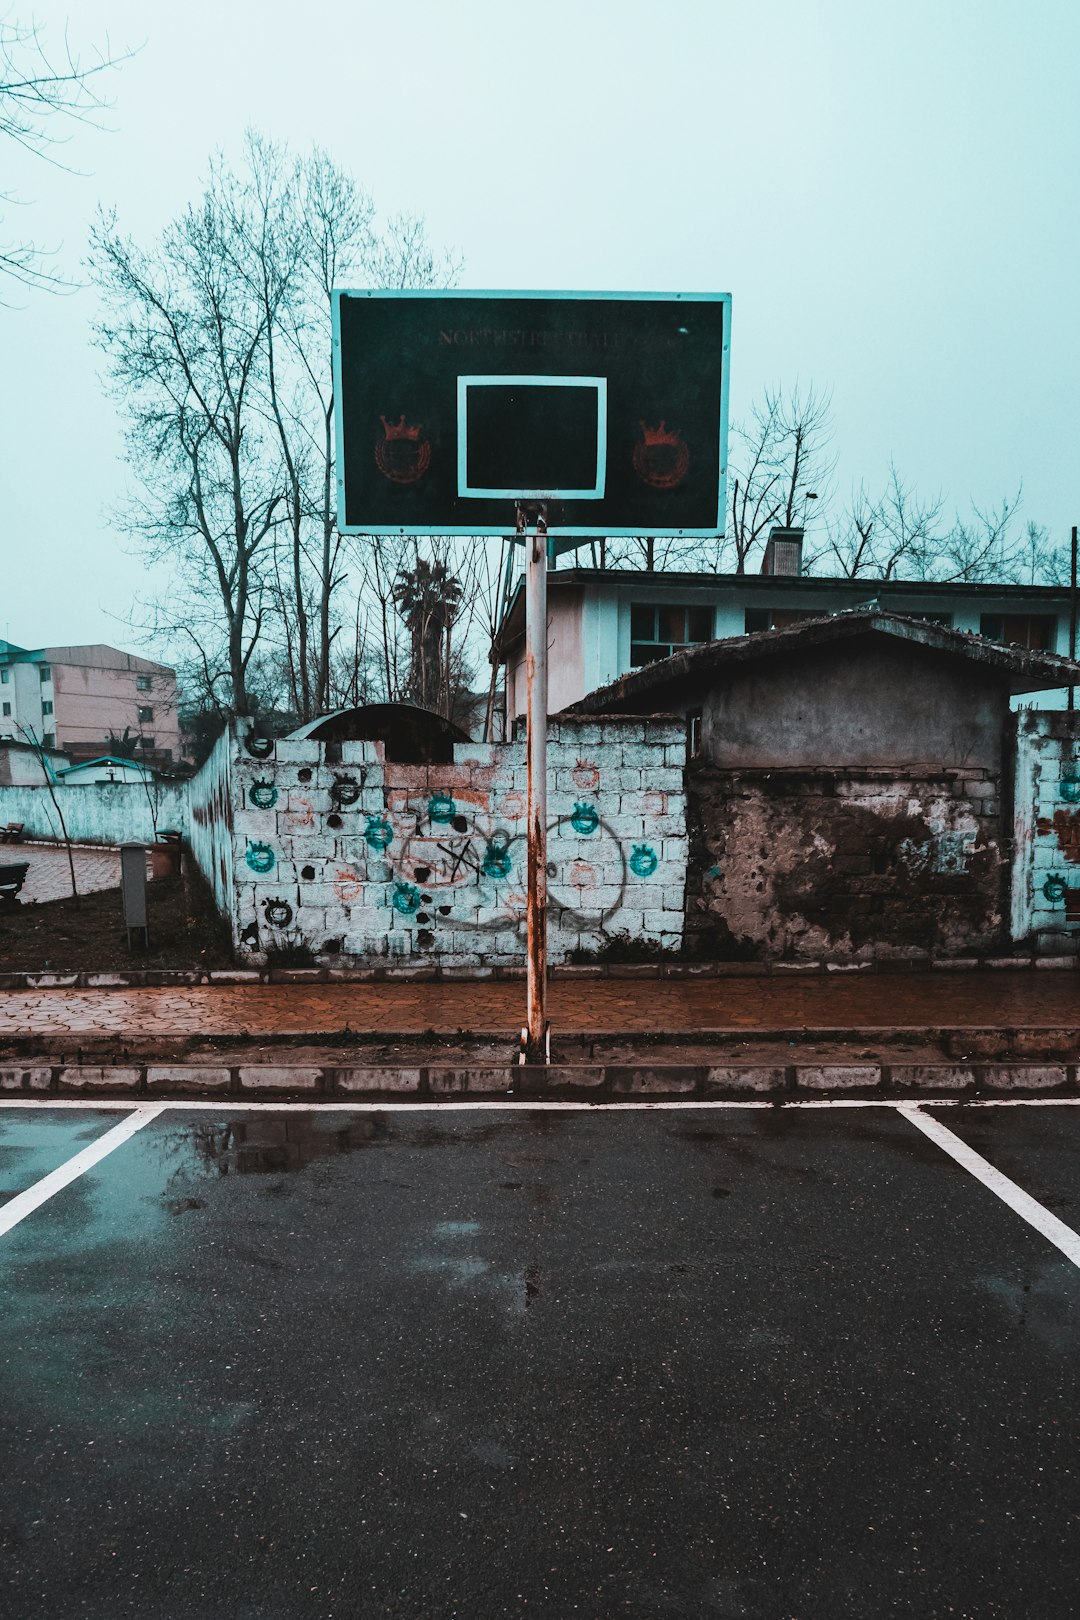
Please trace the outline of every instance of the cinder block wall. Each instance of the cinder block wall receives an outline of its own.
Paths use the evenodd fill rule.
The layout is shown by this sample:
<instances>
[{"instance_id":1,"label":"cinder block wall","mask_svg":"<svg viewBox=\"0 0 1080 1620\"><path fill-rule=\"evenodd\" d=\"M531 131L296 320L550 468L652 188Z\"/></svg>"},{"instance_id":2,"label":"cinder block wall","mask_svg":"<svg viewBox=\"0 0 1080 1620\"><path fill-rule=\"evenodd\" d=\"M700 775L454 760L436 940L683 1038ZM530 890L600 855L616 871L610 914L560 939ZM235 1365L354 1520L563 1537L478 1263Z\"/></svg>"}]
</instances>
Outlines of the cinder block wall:
<instances>
[{"instance_id":1,"label":"cinder block wall","mask_svg":"<svg viewBox=\"0 0 1080 1620\"><path fill-rule=\"evenodd\" d=\"M232 876L228 907L238 948L254 964L301 944L323 961L395 962L470 967L523 964L525 943L526 769L524 742L456 745L453 765L419 766L386 762L381 743L344 743L336 750L308 740L278 741L267 758L252 758L242 739L232 738L228 762L213 757L193 785L192 842L196 857L218 891L227 887L219 796L228 777ZM683 727L665 718L574 718L551 721L548 753L549 959L562 962L575 948L598 949L613 937L630 937L677 949L682 942L686 855Z\"/></svg>"},{"instance_id":2,"label":"cinder block wall","mask_svg":"<svg viewBox=\"0 0 1080 1620\"><path fill-rule=\"evenodd\" d=\"M1014 806L1014 853L1012 879L1012 934L1017 941L1032 939L1041 955L1076 954L1080 937L1080 715L1061 711L1022 711L1018 714Z\"/></svg>"}]
</instances>

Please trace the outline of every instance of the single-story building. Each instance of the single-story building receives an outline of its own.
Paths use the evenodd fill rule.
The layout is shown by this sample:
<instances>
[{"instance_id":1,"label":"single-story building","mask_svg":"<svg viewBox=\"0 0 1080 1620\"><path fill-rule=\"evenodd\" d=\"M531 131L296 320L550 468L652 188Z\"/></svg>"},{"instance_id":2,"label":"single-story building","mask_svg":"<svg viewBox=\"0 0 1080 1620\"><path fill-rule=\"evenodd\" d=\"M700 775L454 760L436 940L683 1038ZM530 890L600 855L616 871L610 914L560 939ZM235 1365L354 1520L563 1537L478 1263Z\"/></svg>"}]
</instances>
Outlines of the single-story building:
<instances>
[{"instance_id":1,"label":"single-story building","mask_svg":"<svg viewBox=\"0 0 1080 1620\"><path fill-rule=\"evenodd\" d=\"M159 780L159 773L150 766L127 757L105 755L89 760L70 764L56 771L57 780L65 786L86 786L121 782L128 783L152 783Z\"/></svg>"},{"instance_id":2,"label":"single-story building","mask_svg":"<svg viewBox=\"0 0 1080 1620\"><path fill-rule=\"evenodd\" d=\"M1039 836L1040 817L1049 829L1048 858L1059 865L1080 856L1057 826L1033 800L1063 767L1017 776L1018 727L1031 729L1031 717L1012 713L1012 699L1080 682L1080 666L1046 652L1006 646L930 622L866 609L688 648L623 676L568 707L572 715L679 715L685 726L688 851L685 945L700 956L859 960L999 950L1020 932L1039 933L1046 951L1072 949L1066 897L1059 895L1055 914L1037 917L1013 893L1017 825ZM1074 716L1058 717L1065 757L1073 758Z\"/></svg>"}]
</instances>

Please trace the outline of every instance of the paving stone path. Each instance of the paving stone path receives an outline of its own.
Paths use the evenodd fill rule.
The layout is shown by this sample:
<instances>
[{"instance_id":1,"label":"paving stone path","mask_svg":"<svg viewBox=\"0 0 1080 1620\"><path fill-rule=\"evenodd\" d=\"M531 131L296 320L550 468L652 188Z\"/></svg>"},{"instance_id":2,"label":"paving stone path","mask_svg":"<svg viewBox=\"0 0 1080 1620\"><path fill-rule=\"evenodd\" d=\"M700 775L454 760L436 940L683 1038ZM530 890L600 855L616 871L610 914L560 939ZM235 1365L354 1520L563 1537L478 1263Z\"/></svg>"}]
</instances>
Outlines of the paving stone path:
<instances>
[{"instance_id":1,"label":"paving stone path","mask_svg":"<svg viewBox=\"0 0 1080 1620\"><path fill-rule=\"evenodd\" d=\"M71 895L71 883L67 852L62 846L0 845L0 864L28 864L30 868L20 896L23 903L48 902L64 899ZM120 888L120 854L118 849L105 849L72 847L77 886L81 894Z\"/></svg>"}]
</instances>

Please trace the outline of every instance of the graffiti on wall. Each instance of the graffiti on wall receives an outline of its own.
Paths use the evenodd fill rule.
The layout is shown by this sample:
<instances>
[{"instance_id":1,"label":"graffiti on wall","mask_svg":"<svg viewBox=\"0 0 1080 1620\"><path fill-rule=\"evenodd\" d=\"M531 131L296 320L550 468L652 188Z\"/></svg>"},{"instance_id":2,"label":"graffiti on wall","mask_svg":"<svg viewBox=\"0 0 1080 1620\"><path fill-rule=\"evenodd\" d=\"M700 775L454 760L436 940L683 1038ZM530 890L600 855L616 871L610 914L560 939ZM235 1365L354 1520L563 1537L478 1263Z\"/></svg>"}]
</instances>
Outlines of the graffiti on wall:
<instances>
[{"instance_id":1,"label":"graffiti on wall","mask_svg":"<svg viewBox=\"0 0 1080 1620\"><path fill-rule=\"evenodd\" d=\"M1080 865L1080 809L1056 807L1052 816L1038 816L1035 823L1037 835L1044 838L1053 838L1058 852L1066 865ZM1066 924L1080 923L1080 883L1070 883L1065 873L1052 870L1041 885L1041 895L1050 910L1062 910ZM1075 806L1080 798L1080 780L1071 775L1061 778L1058 791L1067 806Z\"/></svg>"},{"instance_id":2,"label":"graffiti on wall","mask_svg":"<svg viewBox=\"0 0 1080 1620\"><path fill-rule=\"evenodd\" d=\"M524 827L512 824L523 820L524 806L516 794L499 809L511 811L509 823L494 818L481 806L469 805L465 814L448 794L436 794L398 838L387 817L368 816L363 840L370 850L385 856L393 886L391 904L397 915L415 920L425 932L418 942L429 949L440 922L459 930L482 933L525 929L527 840ZM548 901L555 919L587 932L606 927L624 903L629 872L642 880L655 874L660 861L653 847L643 843L627 848L595 804L578 802L570 816L553 818L548 825ZM348 904L347 893L359 887L367 864L363 857L354 859L351 874L337 878L338 897Z\"/></svg>"},{"instance_id":3,"label":"graffiti on wall","mask_svg":"<svg viewBox=\"0 0 1080 1620\"><path fill-rule=\"evenodd\" d=\"M379 754L328 758L313 744L313 754L237 759L236 936L249 951L272 952L302 946L310 951L392 955L413 951L482 962L519 959L527 928L527 844L523 750L513 743L436 774L426 766L386 765ZM618 737L596 737L599 763L576 752L553 768L548 843L548 893L554 957L584 939L625 929L673 945L681 939L686 842L680 762L668 761L670 721L643 740L638 720L630 722L625 748Z\"/></svg>"}]
</instances>

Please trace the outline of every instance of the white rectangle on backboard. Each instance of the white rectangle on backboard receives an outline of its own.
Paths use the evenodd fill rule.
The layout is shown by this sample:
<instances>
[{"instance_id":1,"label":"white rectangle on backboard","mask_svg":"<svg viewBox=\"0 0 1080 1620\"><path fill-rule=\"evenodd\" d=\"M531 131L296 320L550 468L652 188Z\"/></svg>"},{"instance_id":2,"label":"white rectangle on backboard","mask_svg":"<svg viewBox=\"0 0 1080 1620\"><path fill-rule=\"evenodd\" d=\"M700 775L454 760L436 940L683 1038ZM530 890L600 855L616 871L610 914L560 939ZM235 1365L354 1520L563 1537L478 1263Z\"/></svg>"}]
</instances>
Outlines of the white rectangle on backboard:
<instances>
[{"instance_id":1,"label":"white rectangle on backboard","mask_svg":"<svg viewBox=\"0 0 1080 1620\"><path fill-rule=\"evenodd\" d=\"M607 378L598 376L571 376L485 374L481 375L459 375L457 382L457 494L461 498L523 500L550 499L598 500L604 497L606 482L607 410ZM596 470L593 486L583 488L553 488L471 487L468 478L468 389L491 386L591 388L597 395L597 421Z\"/></svg>"}]
</instances>

